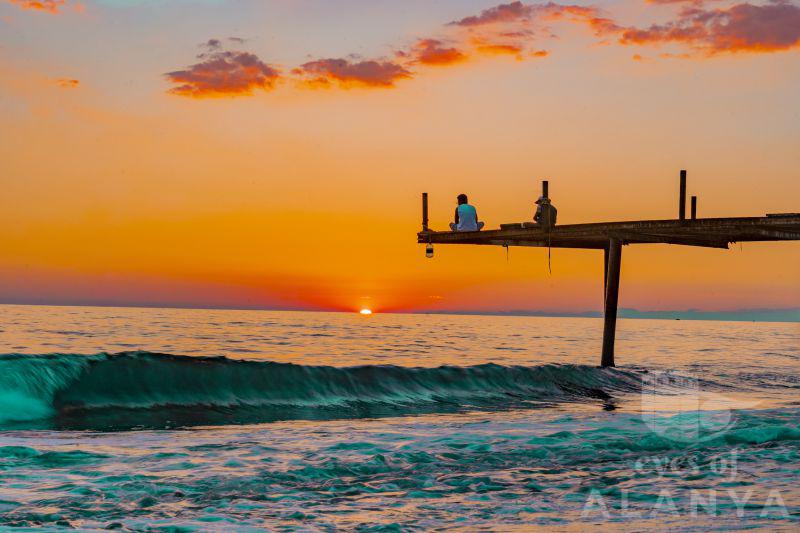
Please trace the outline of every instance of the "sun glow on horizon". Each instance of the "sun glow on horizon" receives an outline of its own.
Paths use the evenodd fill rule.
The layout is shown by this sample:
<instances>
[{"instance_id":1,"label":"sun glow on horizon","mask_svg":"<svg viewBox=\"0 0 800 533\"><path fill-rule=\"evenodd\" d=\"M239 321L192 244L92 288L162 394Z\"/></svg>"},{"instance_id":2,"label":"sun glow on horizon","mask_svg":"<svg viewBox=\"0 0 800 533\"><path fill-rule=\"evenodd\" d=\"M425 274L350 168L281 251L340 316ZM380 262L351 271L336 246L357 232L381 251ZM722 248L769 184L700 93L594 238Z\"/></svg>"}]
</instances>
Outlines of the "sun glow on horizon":
<instances>
[{"instance_id":1,"label":"sun glow on horizon","mask_svg":"<svg viewBox=\"0 0 800 533\"><path fill-rule=\"evenodd\" d=\"M364 308L360 310L359 313L363 315L371 315L373 311L367 308Z\"/></svg>"}]
</instances>

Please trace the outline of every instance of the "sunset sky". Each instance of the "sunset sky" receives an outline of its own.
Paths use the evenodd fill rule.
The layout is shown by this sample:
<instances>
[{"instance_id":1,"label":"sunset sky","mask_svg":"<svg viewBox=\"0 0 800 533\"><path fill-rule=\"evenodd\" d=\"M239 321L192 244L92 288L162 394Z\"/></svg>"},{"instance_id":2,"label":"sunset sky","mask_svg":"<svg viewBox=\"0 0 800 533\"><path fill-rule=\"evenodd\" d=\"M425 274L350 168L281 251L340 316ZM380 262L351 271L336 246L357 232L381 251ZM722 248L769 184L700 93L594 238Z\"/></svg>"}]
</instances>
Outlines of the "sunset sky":
<instances>
[{"instance_id":1,"label":"sunset sky","mask_svg":"<svg viewBox=\"0 0 800 533\"><path fill-rule=\"evenodd\" d=\"M727 1L633 0L566 3L406 0L0 0L0 302L215 306L339 310L596 310L602 307L602 251L552 250L552 275L547 267L547 250L437 246L434 260L426 259L415 235L420 228L420 192L430 193L432 228L445 230L459 193L466 192L489 228L531 219L541 180L548 178L561 223L676 217L679 169L688 169L689 195L699 195L699 216L747 216L800 211L800 1ZM644 310L782 308L800 306L800 242L733 245L729 251L658 245L627 246L623 251L620 305Z\"/></svg>"}]
</instances>

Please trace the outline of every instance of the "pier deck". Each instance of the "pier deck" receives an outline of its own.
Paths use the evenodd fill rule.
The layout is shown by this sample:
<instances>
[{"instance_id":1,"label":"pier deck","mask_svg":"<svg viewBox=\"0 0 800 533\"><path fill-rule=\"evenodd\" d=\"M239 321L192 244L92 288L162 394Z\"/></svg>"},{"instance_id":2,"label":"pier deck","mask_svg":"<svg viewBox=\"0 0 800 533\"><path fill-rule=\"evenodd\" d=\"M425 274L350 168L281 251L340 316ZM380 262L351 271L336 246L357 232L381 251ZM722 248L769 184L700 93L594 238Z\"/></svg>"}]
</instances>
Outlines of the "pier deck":
<instances>
[{"instance_id":1,"label":"pier deck","mask_svg":"<svg viewBox=\"0 0 800 533\"><path fill-rule=\"evenodd\" d=\"M610 239L618 239L624 245L654 243L721 248L728 248L729 243L765 241L800 240L800 213L759 217L713 218L681 220L649 220L558 225L548 231L532 222L504 224L498 229L470 232L451 232L423 231L418 234L418 243L549 247L558 248L607 249Z\"/></svg>"}]
</instances>

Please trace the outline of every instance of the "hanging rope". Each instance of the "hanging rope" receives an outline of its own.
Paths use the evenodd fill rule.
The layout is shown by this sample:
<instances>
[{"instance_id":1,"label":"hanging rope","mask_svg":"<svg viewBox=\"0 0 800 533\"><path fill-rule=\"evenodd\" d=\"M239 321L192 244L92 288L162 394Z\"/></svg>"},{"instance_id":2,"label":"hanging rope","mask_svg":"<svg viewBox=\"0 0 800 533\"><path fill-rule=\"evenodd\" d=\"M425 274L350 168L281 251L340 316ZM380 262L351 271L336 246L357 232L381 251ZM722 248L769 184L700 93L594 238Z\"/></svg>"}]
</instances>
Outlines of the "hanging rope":
<instances>
[{"instance_id":1,"label":"hanging rope","mask_svg":"<svg viewBox=\"0 0 800 533\"><path fill-rule=\"evenodd\" d=\"M547 232L548 240L548 271L550 276L552 276L551 257L551 237L549 227Z\"/></svg>"}]
</instances>

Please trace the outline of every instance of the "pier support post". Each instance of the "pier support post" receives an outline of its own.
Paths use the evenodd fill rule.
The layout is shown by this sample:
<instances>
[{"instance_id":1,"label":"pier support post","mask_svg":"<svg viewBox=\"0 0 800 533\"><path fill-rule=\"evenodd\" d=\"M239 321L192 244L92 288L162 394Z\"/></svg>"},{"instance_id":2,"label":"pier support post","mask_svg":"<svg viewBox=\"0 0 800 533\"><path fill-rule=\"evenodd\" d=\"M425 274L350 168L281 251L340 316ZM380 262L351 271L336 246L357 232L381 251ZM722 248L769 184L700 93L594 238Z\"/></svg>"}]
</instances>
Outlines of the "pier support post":
<instances>
[{"instance_id":1,"label":"pier support post","mask_svg":"<svg viewBox=\"0 0 800 533\"><path fill-rule=\"evenodd\" d=\"M694 196L691 196L691 218L692 220L696 220L697 216L697 196L692 195Z\"/></svg>"},{"instance_id":2,"label":"pier support post","mask_svg":"<svg viewBox=\"0 0 800 533\"><path fill-rule=\"evenodd\" d=\"M542 197L547 198L549 198L549 181L545 180L543 181L542 182Z\"/></svg>"},{"instance_id":3,"label":"pier support post","mask_svg":"<svg viewBox=\"0 0 800 533\"><path fill-rule=\"evenodd\" d=\"M609 250L607 246L604 250L604 267L603 272L604 276L603 287L603 297L605 303L605 297L606 297L608 282L608 270L609 254Z\"/></svg>"},{"instance_id":4,"label":"pier support post","mask_svg":"<svg viewBox=\"0 0 800 533\"><path fill-rule=\"evenodd\" d=\"M686 188L687 174L686 170L680 170L679 205L679 219L682 221L686 219Z\"/></svg>"},{"instance_id":5,"label":"pier support post","mask_svg":"<svg viewBox=\"0 0 800 533\"><path fill-rule=\"evenodd\" d=\"M606 289L605 296L603 341L601 361L601 367L615 367L614 352L620 274L622 241L616 238L610 238L607 250Z\"/></svg>"},{"instance_id":6,"label":"pier support post","mask_svg":"<svg viewBox=\"0 0 800 533\"><path fill-rule=\"evenodd\" d=\"M422 231L428 231L428 193L424 192L422 194Z\"/></svg>"}]
</instances>

